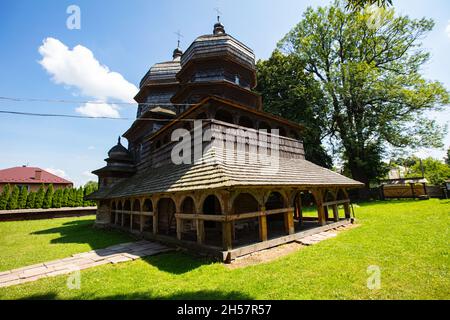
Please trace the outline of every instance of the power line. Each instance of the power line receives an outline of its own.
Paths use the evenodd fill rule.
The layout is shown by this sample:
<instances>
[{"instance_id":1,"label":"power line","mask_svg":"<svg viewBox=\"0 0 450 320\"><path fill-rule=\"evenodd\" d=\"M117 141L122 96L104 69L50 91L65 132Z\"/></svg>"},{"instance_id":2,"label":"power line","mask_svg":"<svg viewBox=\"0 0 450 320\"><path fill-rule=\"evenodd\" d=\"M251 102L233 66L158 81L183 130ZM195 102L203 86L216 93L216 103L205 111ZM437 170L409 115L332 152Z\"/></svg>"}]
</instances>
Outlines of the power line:
<instances>
[{"instance_id":1,"label":"power line","mask_svg":"<svg viewBox=\"0 0 450 320\"><path fill-rule=\"evenodd\" d=\"M100 117L90 116L75 115L63 114L37 113L23 112L3 110L0 110L0 114L6 114L26 116L52 117L72 118L85 119L95 119L118 120L122 120L153 121L166 121L168 122L176 120L172 118L169 119L151 118L132 118L114 117L98 116ZM191 121L198 120L200 119L178 119L178 121Z\"/></svg>"},{"instance_id":2,"label":"power line","mask_svg":"<svg viewBox=\"0 0 450 320\"><path fill-rule=\"evenodd\" d=\"M95 101L83 101L77 100L55 99L50 99L30 98L26 98L8 97L0 96L0 100L18 102L35 102L58 103L82 104L103 104L126 105L134 105L139 104L137 105L160 106L192 106L196 104L180 103L148 103L126 102L117 102Z\"/></svg>"}]
</instances>

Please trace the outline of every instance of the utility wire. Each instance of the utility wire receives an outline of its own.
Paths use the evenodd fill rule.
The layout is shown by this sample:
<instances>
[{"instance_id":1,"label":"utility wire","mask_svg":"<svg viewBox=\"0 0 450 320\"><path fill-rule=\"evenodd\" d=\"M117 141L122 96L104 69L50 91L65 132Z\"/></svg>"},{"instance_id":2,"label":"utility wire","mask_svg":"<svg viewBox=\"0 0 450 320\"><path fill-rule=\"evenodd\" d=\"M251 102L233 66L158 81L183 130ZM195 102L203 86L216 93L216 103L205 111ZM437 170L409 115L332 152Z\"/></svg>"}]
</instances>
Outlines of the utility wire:
<instances>
[{"instance_id":1,"label":"utility wire","mask_svg":"<svg viewBox=\"0 0 450 320\"><path fill-rule=\"evenodd\" d=\"M73 115L65 114L60 114L40 113L20 112L16 111L0 110L0 114L6 114L26 116L52 117L72 118L87 119L99 119L116 120L120 120L153 121L165 121L169 122L175 120L175 118L166 119L156 118L132 118L114 117L98 116L100 117L90 116ZM179 119L176 121L191 121L198 120L200 119Z\"/></svg>"},{"instance_id":2,"label":"utility wire","mask_svg":"<svg viewBox=\"0 0 450 320\"><path fill-rule=\"evenodd\" d=\"M138 105L159 106L192 106L196 104L180 103L148 103L126 102L117 102L95 101L84 101L76 100L54 99L50 99L30 98L26 98L8 97L0 96L0 100L18 102L36 102L59 103L82 104L90 103L91 104L103 104L126 105L133 105L140 104Z\"/></svg>"}]
</instances>

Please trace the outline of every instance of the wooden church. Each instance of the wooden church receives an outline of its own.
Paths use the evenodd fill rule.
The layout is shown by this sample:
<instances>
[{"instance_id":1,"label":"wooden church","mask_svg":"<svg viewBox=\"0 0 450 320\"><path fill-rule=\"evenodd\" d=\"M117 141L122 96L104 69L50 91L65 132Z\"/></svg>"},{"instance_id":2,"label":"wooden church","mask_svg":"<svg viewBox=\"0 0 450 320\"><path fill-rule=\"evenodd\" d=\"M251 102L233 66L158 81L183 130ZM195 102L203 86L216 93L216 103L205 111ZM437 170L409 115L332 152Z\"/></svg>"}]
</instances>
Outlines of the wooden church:
<instances>
[{"instance_id":1,"label":"wooden church","mask_svg":"<svg viewBox=\"0 0 450 320\"><path fill-rule=\"evenodd\" d=\"M119 142L108 152L107 165L93 172L99 177L99 190L88 198L98 202L96 225L123 229L143 237L186 248L192 251L214 255L227 262L237 257L285 243L350 222L351 216L348 189L362 187L360 183L305 160L302 138L302 127L295 123L263 111L261 97L252 90L256 85L255 55L251 49L228 34L221 22L216 22L212 34L200 36L183 52L177 48L171 61L158 63L151 67L140 83L140 90L134 99L139 103L136 120L123 135L128 141L128 149ZM183 158L192 160L179 163L173 159L174 150L181 142ZM174 132L182 133L176 138Z\"/></svg>"}]
</instances>

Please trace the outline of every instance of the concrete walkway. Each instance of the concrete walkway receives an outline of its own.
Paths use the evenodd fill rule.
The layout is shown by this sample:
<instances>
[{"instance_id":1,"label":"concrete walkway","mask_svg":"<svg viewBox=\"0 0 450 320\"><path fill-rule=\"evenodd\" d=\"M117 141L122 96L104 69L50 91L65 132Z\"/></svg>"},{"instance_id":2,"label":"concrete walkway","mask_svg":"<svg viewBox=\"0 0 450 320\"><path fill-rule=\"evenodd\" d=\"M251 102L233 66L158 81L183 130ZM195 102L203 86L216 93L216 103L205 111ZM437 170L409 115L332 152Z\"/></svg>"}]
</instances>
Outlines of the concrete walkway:
<instances>
[{"instance_id":1,"label":"concrete walkway","mask_svg":"<svg viewBox=\"0 0 450 320\"><path fill-rule=\"evenodd\" d=\"M122 262L135 260L145 256L149 256L173 250L170 248L158 243L142 240L142 241L119 244L106 248L72 255L71 257L33 265L0 273L0 287L5 287L24 283L38 280L38 279L72 273L73 272L106 264L116 264Z\"/></svg>"}]
</instances>

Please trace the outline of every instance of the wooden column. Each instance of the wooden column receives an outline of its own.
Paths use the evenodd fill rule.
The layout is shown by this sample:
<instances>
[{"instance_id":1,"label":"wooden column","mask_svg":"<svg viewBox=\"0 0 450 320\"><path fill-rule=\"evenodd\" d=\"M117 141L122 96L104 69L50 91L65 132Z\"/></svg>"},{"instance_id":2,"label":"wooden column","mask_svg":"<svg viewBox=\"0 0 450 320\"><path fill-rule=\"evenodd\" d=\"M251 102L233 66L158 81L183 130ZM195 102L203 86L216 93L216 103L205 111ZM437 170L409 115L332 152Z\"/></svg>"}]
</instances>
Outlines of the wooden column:
<instances>
[{"instance_id":1,"label":"wooden column","mask_svg":"<svg viewBox=\"0 0 450 320\"><path fill-rule=\"evenodd\" d=\"M325 221L328 221L329 217L328 206L324 206L324 213Z\"/></svg>"},{"instance_id":2,"label":"wooden column","mask_svg":"<svg viewBox=\"0 0 450 320\"><path fill-rule=\"evenodd\" d=\"M324 210L323 201L323 195L322 190L318 189L316 189L312 191L312 192L316 201L317 208L318 212L318 221L320 225L325 225L326 223Z\"/></svg>"},{"instance_id":3,"label":"wooden column","mask_svg":"<svg viewBox=\"0 0 450 320\"><path fill-rule=\"evenodd\" d=\"M196 220L197 242L199 244L203 244L205 240L204 222L204 221L200 219L196 219L195 222Z\"/></svg>"},{"instance_id":4,"label":"wooden column","mask_svg":"<svg viewBox=\"0 0 450 320\"><path fill-rule=\"evenodd\" d=\"M118 225L119 224L118 220L119 216L118 210L115 210L115 225Z\"/></svg>"},{"instance_id":5,"label":"wooden column","mask_svg":"<svg viewBox=\"0 0 450 320\"><path fill-rule=\"evenodd\" d=\"M121 226L124 227L124 214L122 210L121 215L122 218L121 222Z\"/></svg>"},{"instance_id":6,"label":"wooden column","mask_svg":"<svg viewBox=\"0 0 450 320\"><path fill-rule=\"evenodd\" d=\"M180 240L181 240L182 236L182 227L183 223L182 219L178 218L176 218L176 225L177 239Z\"/></svg>"},{"instance_id":7,"label":"wooden column","mask_svg":"<svg viewBox=\"0 0 450 320\"><path fill-rule=\"evenodd\" d=\"M294 213L293 211L289 211L285 213L284 214L284 221L286 234L292 234L295 232L294 227L294 222L293 217Z\"/></svg>"},{"instance_id":8,"label":"wooden column","mask_svg":"<svg viewBox=\"0 0 450 320\"><path fill-rule=\"evenodd\" d=\"M259 218L259 237L260 241L266 241L268 240L267 227L267 217L265 213L265 206L262 206L261 208L262 214Z\"/></svg>"},{"instance_id":9,"label":"wooden column","mask_svg":"<svg viewBox=\"0 0 450 320\"><path fill-rule=\"evenodd\" d=\"M338 205L336 205L336 204L332 206L333 210L333 217L335 222L339 221L339 218Z\"/></svg>"},{"instance_id":10,"label":"wooden column","mask_svg":"<svg viewBox=\"0 0 450 320\"><path fill-rule=\"evenodd\" d=\"M303 225L303 219L302 204L301 193L299 193L297 197L297 213L300 226Z\"/></svg>"},{"instance_id":11,"label":"wooden column","mask_svg":"<svg viewBox=\"0 0 450 320\"><path fill-rule=\"evenodd\" d=\"M232 248L232 237L231 222L222 222L222 245L224 250L231 250Z\"/></svg>"},{"instance_id":12,"label":"wooden column","mask_svg":"<svg viewBox=\"0 0 450 320\"><path fill-rule=\"evenodd\" d=\"M344 202L344 207L345 217L346 219L350 219L351 218L350 207L350 201L349 201L345 203ZM346 198L346 200L350 200L347 191L344 189L342 189L343 192Z\"/></svg>"},{"instance_id":13,"label":"wooden column","mask_svg":"<svg viewBox=\"0 0 450 320\"><path fill-rule=\"evenodd\" d=\"M140 218L140 231L142 234L144 226L145 222L145 218L141 213Z\"/></svg>"},{"instance_id":14,"label":"wooden column","mask_svg":"<svg viewBox=\"0 0 450 320\"><path fill-rule=\"evenodd\" d=\"M158 234L158 212L157 207L154 207L153 209L154 213L153 218L153 233L154 235Z\"/></svg>"},{"instance_id":15,"label":"wooden column","mask_svg":"<svg viewBox=\"0 0 450 320\"><path fill-rule=\"evenodd\" d=\"M130 230L134 229L133 228L133 215L134 214L130 213Z\"/></svg>"}]
</instances>

